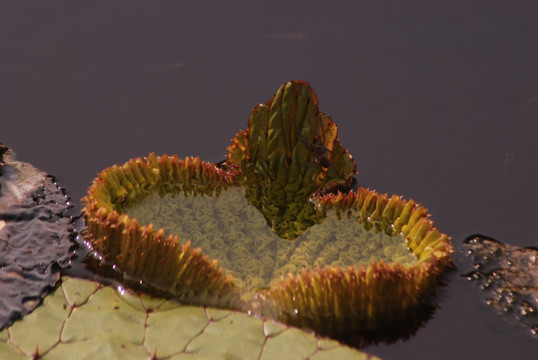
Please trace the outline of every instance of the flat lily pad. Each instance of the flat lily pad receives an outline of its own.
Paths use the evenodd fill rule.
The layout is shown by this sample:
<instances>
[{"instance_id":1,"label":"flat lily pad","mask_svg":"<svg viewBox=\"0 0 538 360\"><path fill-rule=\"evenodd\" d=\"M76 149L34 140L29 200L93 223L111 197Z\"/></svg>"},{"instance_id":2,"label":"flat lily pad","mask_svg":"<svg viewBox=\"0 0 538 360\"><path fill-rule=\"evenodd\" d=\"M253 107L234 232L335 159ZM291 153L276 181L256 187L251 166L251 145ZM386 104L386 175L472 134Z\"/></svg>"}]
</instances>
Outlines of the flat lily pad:
<instances>
[{"instance_id":1,"label":"flat lily pad","mask_svg":"<svg viewBox=\"0 0 538 360\"><path fill-rule=\"evenodd\" d=\"M306 332L265 319L252 317L240 312L221 310L203 307L187 306L171 301L141 295L86 280L64 277L60 286L45 299L42 306L4 330L0 332L0 358L19 359L118 359L209 359L222 358L245 359L297 359L326 358L337 355L339 359L378 359L334 341L321 338Z\"/></svg>"},{"instance_id":2,"label":"flat lily pad","mask_svg":"<svg viewBox=\"0 0 538 360\"><path fill-rule=\"evenodd\" d=\"M0 290L0 330L19 316L32 311L46 294L50 287L54 286L60 277L59 270L69 264L72 255L73 239L73 231L72 218L66 213L70 206L68 199L60 188L54 183L54 179L31 165L18 160L12 151L8 150L3 157L3 172L1 180L0 211Z\"/></svg>"}]
</instances>

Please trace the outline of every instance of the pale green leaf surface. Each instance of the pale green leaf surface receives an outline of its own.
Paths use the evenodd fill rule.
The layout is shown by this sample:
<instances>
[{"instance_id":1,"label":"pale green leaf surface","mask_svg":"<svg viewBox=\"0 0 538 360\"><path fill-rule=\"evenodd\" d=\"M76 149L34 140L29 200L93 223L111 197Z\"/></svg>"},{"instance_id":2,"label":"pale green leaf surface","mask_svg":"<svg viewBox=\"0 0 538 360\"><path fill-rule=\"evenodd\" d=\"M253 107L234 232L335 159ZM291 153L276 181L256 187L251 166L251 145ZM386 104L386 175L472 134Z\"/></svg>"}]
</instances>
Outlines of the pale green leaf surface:
<instances>
[{"instance_id":1,"label":"pale green leaf surface","mask_svg":"<svg viewBox=\"0 0 538 360\"><path fill-rule=\"evenodd\" d=\"M233 313L229 310L227 310L212 308L206 308L206 312L208 317L211 321L218 321L226 317L231 315Z\"/></svg>"},{"instance_id":2,"label":"pale green leaf surface","mask_svg":"<svg viewBox=\"0 0 538 360\"><path fill-rule=\"evenodd\" d=\"M256 359L265 342L261 321L252 321L255 319L245 314L235 313L218 321L211 322L205 329L202 336L197 337L186 347L186 352L195 354L210 355L216 358L245 359ZM239 331L232 331L232 329L242 329Z\"/></svg>"},{"instance_id":3,"label":"pale green leaf surface","mask_svg":"<svg viewBox=\"0 0 538 360\"><path fill-rule=\"evenodd\" d=\"M64 295L61 291L56 291L43 300L44 306L40 306L33 312L27 315L20 321L15 322L9 330L10 339L12 343L26 354L31 354L36 352L36 350L40 353L46 352L59 342L58 334L60 333L64 322L68 317L71 310L66 301Z\"/></svg>"},{"instance_id":4,"label":"pale green leaf surface","mask_svg":"<svg viewBox=\"0 0 538 360\"><path fill-rule=\"evenodd\" d=\"M271 339L265 344L262 355L261 360L280 360L283 354L294 352L299 358L306 358L317 351L317 339L310 334L295 328L290 328L277 336Z\"/></svg>"},{"instance_id":5,"label":"pale green leaf surface","mask_svg":"<svg viewBox=\"0 0 538 360\"><path fill-rule=\"evenodd\" d=\"M323 351L319 351L311 357L310 356L309 360L349 360L353 359L356 360L375 360L379 358L362 353L358 354L357 351L350 348L340 346L331 350Z\"/></svg>"},{"instance_id":6,"label":"pale green leaf surface","mask_svg":"<svg viewBox=\"0 0 538 360\"><path fill-rule=\"evenodd\" d=\"M125 297L124 295L121 300L130 301L127 299L133 299L129 302L133 305L131 306L136 306L136 299L139 303L144 311L153 311L157 309L160 311L163 311L177 308L177 303L168 301L162 298L152 297L146 294L141 294L137 297L131 296Z\"/></svg>"},{"instance_id":7,"label":"pale green leaf surface","mask_svg":"<svg viewBox=\"0 0 538 360\"><path fill-rule=\"evenodd\" d=\"M81 281L77 279L69 278L65 279L64 277L62 284L61 284L65 298L70 305L77 304L75 305L79 306L83 305L88 299L91 295L95 293L98 287L98 283L87 281Z\"/></svg>"},{"instance_id":8,"label":"pale green leaf surface","mask_svg":"<svg viewBox=\"0 0 538 360\"><path fill-rule=\"evenodd\" d=\"M103 334L121 334L127 340L133 343L141 344L144 337L146 314L140 311L135 311L123 301L118 296L115 290L110 287L104 287L91 296L83 306L75 307L69 319L67 319L61 338L63 342L72 342L88 340Z\"/></svg>"},{"instance_id":9,"label":"pale green leaf surface","mask_svg":"<svg viewBox=\"0 0 538 360\"><path fill-rule=\"evenodd\" d=\"M319 339L318 344L318 348L325 351L333 349L342 346L337 341L330 339Z\"/></svg>"},{"instance_id":10,"label":"pale green leaf surface","mask_svg":"<svg viewBox=\"0 0 538 360\"><path fill-rule=\"evenodd\" d=\"M278 335L287 329L285 325L268 320L264 322L264 335L267 337L274 337Z\"/></svg>"},{"instance_id":11,"label":"pale green leaf surface","mask_svg":"<svg viewBox=\"0 0 538 360\"><path fill-rule=\"evenodd\" d=\"M148 322L148 330L145 341L145 347L155 352L160 356L169 356L177 353L179 349L183 350L188 344L191 339L201 334L204 329L208 324L208 320L204 312L202 307L181 307L174 309L155 313L150 315Z\"/></svg>"},{"instance_id":12,"label":"pale green leaf surface","mask_svg":"<svg viewBox=\"0 0 538 360\"><path fill-rule=\"evenodd\" d=\"M43 360L69 360L76 359L80 360L109 359L147 360L149 357L147 351L141 346L129 342L122 336L117 336L109 334L92 338L86 341L62 344L56 347L43 357Z\"/></svg>"},{"instance_id":13,"label":"pale green leaf surface","mask_svg":"<svg viewBox=\"0 0 538 360\"><path fill-rule=\"evenodd\" d=\"M158 360L207 359L368 359L365 354L334 341L320 338L310 333L269 320L249 316L243 313L233 311L192 306L184 306L174 302L145 295L139 295L105 286L87 280L64 278L61 286L44 299L43 304L32 313L17 321L9 328L0 332L0 359L31 359L37 354L42 360L83 359L154 359Z\"/></svg>"},{"instance_id":14,"label":"pale green leaf surface","mask_svg":"<svg viewBox=\"0 0 538 360\"><path fill-rule=\"evenodd\" d=\"M5 342L0 342L0 360L27 360L30 358L21 354L16 348Z\"/></svg>"}]
</instances>

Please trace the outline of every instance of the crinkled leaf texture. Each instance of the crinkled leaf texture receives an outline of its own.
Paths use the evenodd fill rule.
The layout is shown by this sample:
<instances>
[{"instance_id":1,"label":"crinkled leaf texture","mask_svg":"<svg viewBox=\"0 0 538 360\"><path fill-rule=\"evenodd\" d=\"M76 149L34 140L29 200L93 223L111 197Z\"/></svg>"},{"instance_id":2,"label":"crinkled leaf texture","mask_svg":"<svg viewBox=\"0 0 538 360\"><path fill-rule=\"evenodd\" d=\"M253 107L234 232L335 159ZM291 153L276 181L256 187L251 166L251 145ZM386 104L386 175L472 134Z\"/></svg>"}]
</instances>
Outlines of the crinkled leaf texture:
<instances>
[{"instance_id":1,"label":"crinkled leaf texture","mask_svg":"<svg viewBox=\"0 0 538 360\"><path fill-rule=\"evenodd\" d=\"M318 108L318 97L308 83L297 80L286 83L279 88L273 98L253 109L248 124L247 130L238 132L232 141L227 158L227 164L238 167L241 171L248 201L262 212L267 222L280 237L287 239L294 239L311 226L321 222L323 217L315 211L308 199L315 191L350 190L356 170L355 162L352 157L342 145L337 136L337 125Z\"/></svg>"},{"instance_id":2,"label":"crinkled leaf texture","mask_svg":"<svg viewBox=\"0 0 538 360\"><path fill-rule=\"evenodd\" d=\"M73 227L72 220L66 213L69 207L68 200L61 189L56 186L53 178L29 164L17 160L11 149L3 154L0 205L0 329L6 326L20 315L24 315L35 308L51 287L55 286L60 277L59 269L67 266L72 256L73 236Z\"/></svg>"},{"instance_id":3,"label":"crinkled leaf texture","mask_svg":"<svg viewBox=\"0 0 538 360\"><path fill-rule=\"evenodd\" d=\"M362 188L352 190L355 161L338 140L336 124L318 109L318 99L309 85L301 81L292 81L281 86L273 98L253 109L247 130L238 132L229 149L227 160L219 165L206 162L197 157L159 156L153 154L104 169L89 188L83 211L88 228L85 235L106 266L115 270L125 284L166 296L170 296L186 304L212 306L252 312L345 341L357 346L380 341L393 341L414 333L433 311L433 296L446 267L450 266L452 248L449 238L434 227L426 209L412 200L407 201L396 195L390 197ZM286 244L282 252L278 246L270 246L271 236L258 237L260 241L242 242L241 237L256 241L256 236L245 235L244 222L253 223L254 216L241 217L235 229L230 228L231 241L226 243L222 235L210 231L207 244L200 243L196 238L172 229L165 230L163 223L143 216L146 212L184 224L189 222L187 212L203 210L203 217L215 223L208 204L194 205L182 213L160 201L169 196L182 202L189 197L212 197L240 186L240 196L264 216L259 225L266 226ZM301 252L299 236L323 221L326 225L330 216L335 219L346 218L359 228L402 238L403 253L414 258L407 264L391 257L389 261L369 257L361 262L362 244L355 240L359 232L350 233L348 246L331 234L333 230L341 234L339 226L328 226ZM232 224L230 214L238 214L238 200L225 204L219 220ZM330 242L342 244L326 251L321 257L312 256ZM209 224L202 221L190 227L199 234ZM156 195L156 207L145 207L140 203ZM252 260L247 258L252 248L259 249L267 248ZM224 267L226 261L240 265L238 270ZM143 208L135 217L130 210L139 205ZM392 252L384 242L383 254L389 256ZM208 249L215 244L219 252L210 254ZM355 254L342 263L342 255ZM229 247L228 257L222 249ZM280 262L275 268L274 258Z\"/></svg>"},{"instance_id":4,"label":"crinkled leaf texture","mask_svg":"<svg viewBox=\"0 0 538 360\"><path fill-rule=\"evenodd\" d=\"M376 358L331 340L321 338L307 332L269 320L249 316L243 313L206 307L185 306L165 299L139 295L87 280L64 277L56 290L44 299L42 306L0 333L0 359L107 359L306 359L372 359Z\"/></svg>"}]
</instances>

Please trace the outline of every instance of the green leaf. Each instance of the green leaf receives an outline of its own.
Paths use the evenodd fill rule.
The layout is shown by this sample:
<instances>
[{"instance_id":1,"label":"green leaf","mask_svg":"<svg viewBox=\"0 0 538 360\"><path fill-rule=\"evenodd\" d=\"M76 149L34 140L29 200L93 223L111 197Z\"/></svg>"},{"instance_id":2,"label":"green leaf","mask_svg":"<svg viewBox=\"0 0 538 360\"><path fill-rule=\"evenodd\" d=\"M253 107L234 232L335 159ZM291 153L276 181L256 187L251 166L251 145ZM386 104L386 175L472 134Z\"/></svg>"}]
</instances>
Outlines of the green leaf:
<instances>
[{"instance_id":1,"label":"green leaf","mask_svg":"<svg viewBox=\"0 0 538 360\"><path fill-rule=\"evenodd\" d=\"M281 359L281 354L286 353L295 352L299 358L306 358L317 351L317 340L305 332L294 328L291 328L286 331L272 338L268 337L272 341L268 341L264 348L261 359L266 360L276 360Z\"/></svg>"},{"instance_id":2,"label":"green leaf","mask_svg":"<svg viewBox=\"0 0 538 360\"><path fill-rule=\"evenodd\" d=\"M202 307L193 308L187 307L181 307L167 311L155 312L148 320L148 328L152 330L147 333L145 341L146 347L156 352L161 356L170 356L178 352L178 349L185 349L192 339L202 333L208 324L207 318Z\"/></svg>"},{"instance_id":3,"label":"green leaf","mask_svg":"<svg viewBox=\"0 0 538 360\"><path fill-rule=\"evenodd\" d=\"M289 240L294 239L309 227L320 222L323 218L314 209L307 199L315 192L328 188L332 189L335 185L340 186L342 190L350 190L353 176L356 172L354 160L337 139L337 126L328 116L319 111L317 95L307 83L295 80L282 85L271 100L253 109L246 132L240 131L233 140L229 148L228 163L240 167L244 177L244 184L248 201L262 212L267 222L280 237ZM260 158L267 161L268 172L260 171L257 162ZM297 212L302 212L303 216L298 221ZM301 210L293 209L299 206Z\"/></svg>"},{"instance_id":4,"label":"green leaf","mask_svg":"<svg viewBox=\"0 0 538 360\"><path fill-rule=\"evenodd\" d=\"M146 314L141 311L135 311L117 296L116 291L109 287L105 287L93 294L83 306L75 306L70 317L66 322L61 337L62 342L71 342L84 341L106 334L113 334L122 333L125 340L134 343L141 343L144 338L144 326L146 319Z\"/></svg>"},{"instance_id":5,"label":"green leaf","mask_svg":"<svg viewBox=\"0 0 538 360\"><path fill-rule=\"evenodd\" d=\"M310 333L269 320L250 316L239 312L211 308L181 305L173 301L141 295L86 280L64 277L60 286L48 296L36 310L0 333L0 359L33 359L36 354L42 360L76 359L217 359L221 358L240 359L292 359L323 358L336 355L340 359L376 359L359 351L340 344L335 341L323 339Z\"/></svg>"},{"instance_id":6,"label":"green leaf","mask_svg":"<svg viewBox=\"0 0 538 360\"><path fill-rule=\"evenodd\" d=\"M41 353L46 352L56 345L59 341L58 335L61 331L65 321L69 316L71 309L68 304L62 291L56 291L45 298L42 306L38 307L35 311L24 317L24 321L19 321L14 323L9 330L10 341L24 353L30 354L37 351Z\"/></svg>"},{"instance_id":7,"label":"green leaf","mask_svg":"<svg viewBox=\"0 0 538 360\"><path fill-rule=\"evenodd\" d=\"M413 334L435 309L431 301L443 271L450 263L451 244L448 237L435 229L424 207L396 196L389 197L363 188L351 189L356 164L337 139L337 125L317 108L317 97L309 85L301 81L292 81L281 86L273 99L253 110L246 132L240 131L232 141L226 163L215 165L190 156L181 161L175 156L151 154L102 171L89 189L84 212L88 227L86 234L94 249L104 260L94 270L113 269L107 276L115 276L134 288L173 298L185 304L213 306L238 310L274 318L289 325L310 329L357 346L380 341L392 341Z\"/></svg>"}]
</instances>

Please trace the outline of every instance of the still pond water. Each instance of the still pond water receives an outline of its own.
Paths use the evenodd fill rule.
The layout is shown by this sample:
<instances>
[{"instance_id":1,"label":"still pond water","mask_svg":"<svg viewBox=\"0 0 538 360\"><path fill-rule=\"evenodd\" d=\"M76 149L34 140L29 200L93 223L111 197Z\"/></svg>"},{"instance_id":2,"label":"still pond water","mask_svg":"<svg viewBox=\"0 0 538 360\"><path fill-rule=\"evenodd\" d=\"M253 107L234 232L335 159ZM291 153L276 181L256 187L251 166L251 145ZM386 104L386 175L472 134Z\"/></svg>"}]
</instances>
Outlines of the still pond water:
<instances>
[{"instance_id":1,"label":"still pond water","mask_svg":"<svg viewBox=\"0 0 538 360\"><path fill-rule=\"evenodd\" d=\"M19 158L57 176L58 182L67 189L77 207L96 174L105 167L153 152L197 156L214 163L223 159L233 134L245 128L251 107L270 98L281 83L297 78L310 82L320 98L320 108L338 124L340 140L357 161L359 185L417 200L429 209L436 226L451 237L458 252L465 237L478 232L517 246L537 246L538 156L538 36L538 4L532 1L442 2L413 1L405 3L359 1L352 3L311 1L234 2L229 4L169 2L151 3L134 1L78 3L58 1L43 3L17 2L0 5L1 80L0 141L15 149ZM481 305L481 300L460 275L469 270L454 254L458 269L449 275L449 285L441 291L435 316L410 340L390 345L373 346L366 350L387 359L477 359L533 358L538 350L537 340L532 340Z\"/></svg>"}]
</instances>

